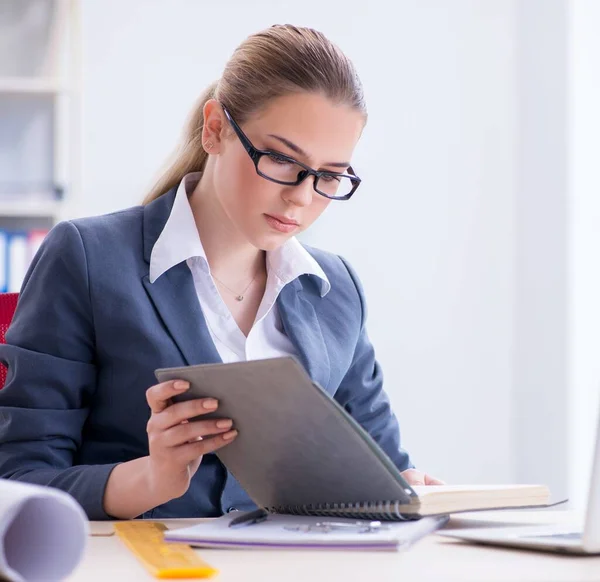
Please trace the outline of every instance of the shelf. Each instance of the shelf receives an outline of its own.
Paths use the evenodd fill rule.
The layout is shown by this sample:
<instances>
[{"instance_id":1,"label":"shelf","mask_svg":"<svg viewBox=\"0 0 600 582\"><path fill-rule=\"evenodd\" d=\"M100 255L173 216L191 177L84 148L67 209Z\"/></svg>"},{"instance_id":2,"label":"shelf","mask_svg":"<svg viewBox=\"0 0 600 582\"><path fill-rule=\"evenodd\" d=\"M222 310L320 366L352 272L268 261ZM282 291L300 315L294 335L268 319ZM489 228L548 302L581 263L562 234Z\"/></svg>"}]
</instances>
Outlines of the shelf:
<instances>
[{"instance_id":1,"label":"shelf","mask_svg":"<svg viewBox=\"0 0 600 582\"><path fill-rule=\"evenodd\" d=\"M61 209L61 203L58 201L20 202L2 201L0 198L0 217L57 217Z\"/></svg>"},{"instance_id":2,"label":"shelf","mask_svg":"<svg viewBox=\"0 0 600 582\"><path fill-rule=\"evenodd\" d=\"M0 77L0 93L21 94L59 94L68 91L67 86L58 79L46 78L38 78Z\"/></svg>"}]
</instances>

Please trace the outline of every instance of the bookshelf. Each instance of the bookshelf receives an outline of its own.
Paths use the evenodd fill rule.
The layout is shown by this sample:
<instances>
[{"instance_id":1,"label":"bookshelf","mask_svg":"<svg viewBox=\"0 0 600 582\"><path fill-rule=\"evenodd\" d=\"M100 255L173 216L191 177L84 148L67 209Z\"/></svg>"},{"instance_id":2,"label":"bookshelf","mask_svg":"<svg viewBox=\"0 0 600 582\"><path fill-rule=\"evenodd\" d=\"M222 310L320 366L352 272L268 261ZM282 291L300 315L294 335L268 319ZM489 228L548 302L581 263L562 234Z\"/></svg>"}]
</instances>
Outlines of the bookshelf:
<instances>
[{"instance_id":1,"label":"bookshelf","mask_svg":"<svg viewBox=\"0 0 600 582\"><path fill-rule=\"evenodd\" d=\"M0 77L0 92L3 94L14 94L18 95L35 94L42 94L51 95L63 93L69 90L63 81L57 79L47 78L30 78L8 77Z\"/></svg>"},{"instance_id":2,"label":"bookshelf","mask_svg":"<svg viewBox=\"0 0 600 582\"><path fill-rule=\"evenodd\" d=\"M0 128L0 255L0 291L18 291L22 277L42 239L41 235L65 217L65 203L73 195L75 141L77 122L77 52L74 48L78 21L78 0L0 0ZM12 240L19 244L12 249Z\"/></svg>"}]
</instances>

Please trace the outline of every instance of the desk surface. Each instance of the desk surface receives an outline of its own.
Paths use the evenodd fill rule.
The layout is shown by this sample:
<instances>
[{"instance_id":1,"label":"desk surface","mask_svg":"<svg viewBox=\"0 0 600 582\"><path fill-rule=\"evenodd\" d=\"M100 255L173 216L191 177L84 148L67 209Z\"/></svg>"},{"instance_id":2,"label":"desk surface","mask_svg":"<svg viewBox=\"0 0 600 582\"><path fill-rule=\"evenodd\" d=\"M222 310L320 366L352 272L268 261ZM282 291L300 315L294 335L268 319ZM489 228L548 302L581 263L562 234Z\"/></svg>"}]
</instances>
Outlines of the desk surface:
<instances>
[{"instance_id":1,"label":"desk surface","mask_svg":"<svg viewBox=\"0 0 600 582\"><path fill-rule=\"evenodd\" d=\"M472 545L432 534L404 552L379 552L224 550L197 549L202 558L221 572L213 580L217 582L283 582L372 580L378 582L416 581L505 582L511 580L522 582L600 581L600 557L575 557L521 550ZM154 580L143 568L115 535L90 536L85 558L67 582L132 582ZM448 528L470 527L480 525L484 522L498 522L515 525L545 523L576 523L579 517L567 511L505 511L467 514L452 519ZM195 524L202 520L164 520L168 528L177 528ZM92 523L92 533L111 532L111 524Z\"/></svg>"}]
</instances>

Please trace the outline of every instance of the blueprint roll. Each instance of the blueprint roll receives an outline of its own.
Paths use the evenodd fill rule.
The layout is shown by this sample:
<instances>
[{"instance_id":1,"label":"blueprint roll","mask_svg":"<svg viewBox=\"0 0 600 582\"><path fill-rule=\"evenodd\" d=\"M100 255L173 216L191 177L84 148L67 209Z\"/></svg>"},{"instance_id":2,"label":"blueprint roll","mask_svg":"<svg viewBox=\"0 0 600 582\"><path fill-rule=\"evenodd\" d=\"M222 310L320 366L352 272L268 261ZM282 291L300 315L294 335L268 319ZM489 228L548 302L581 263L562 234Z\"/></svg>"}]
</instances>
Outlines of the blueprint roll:
<instances>
[{"instance_id":1,"label":"blueprint roll","mask_svg":"<svg viewBox=\"0 0 600 582\"><path fill-rule=\"evenodd\" d=\"M81 561L86 546L89 529L87 517L77 502L69 495L56 489L7 480L0 479L0 580L7 580L11 582L58 581L67 577Z\"/></svg>"}]
</instances>

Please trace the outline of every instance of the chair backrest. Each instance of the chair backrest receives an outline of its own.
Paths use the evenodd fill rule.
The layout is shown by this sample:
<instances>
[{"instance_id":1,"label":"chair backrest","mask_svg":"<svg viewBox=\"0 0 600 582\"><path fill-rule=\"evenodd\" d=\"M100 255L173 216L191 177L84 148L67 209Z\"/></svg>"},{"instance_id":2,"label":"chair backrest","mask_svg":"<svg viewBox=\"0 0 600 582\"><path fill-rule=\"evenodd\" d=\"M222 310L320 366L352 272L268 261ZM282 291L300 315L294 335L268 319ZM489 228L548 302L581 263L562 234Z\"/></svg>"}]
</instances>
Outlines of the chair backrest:
<instances>
[{"instance_id":1,"label":"chair backrest","mask_svg":"<svg viewBox=\"0 0 600 582\"><path fill-rule=\"evenodd\" d=\"M19 295L18 293L0 293L0 343L5 343L5 335L12 321L14 313L16 308ZM6 380L7 370L5 366L0 362L0 390L4 385Z\"/></svg>"}]
</instances>

